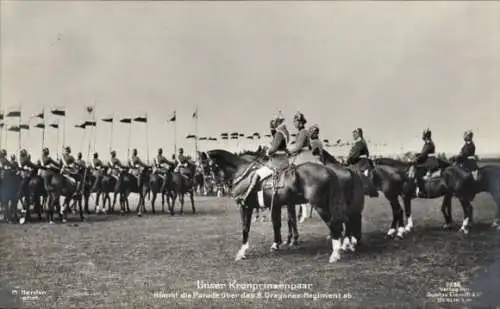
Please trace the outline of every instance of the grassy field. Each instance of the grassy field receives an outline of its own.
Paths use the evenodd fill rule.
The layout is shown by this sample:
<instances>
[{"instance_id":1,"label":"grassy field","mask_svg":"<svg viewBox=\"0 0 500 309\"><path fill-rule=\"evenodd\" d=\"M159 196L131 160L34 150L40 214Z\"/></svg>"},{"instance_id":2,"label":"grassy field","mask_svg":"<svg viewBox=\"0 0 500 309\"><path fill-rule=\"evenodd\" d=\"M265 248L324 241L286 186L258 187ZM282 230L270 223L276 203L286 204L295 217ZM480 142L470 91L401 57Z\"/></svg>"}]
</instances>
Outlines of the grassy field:
<instances>
[{"instance_id":1,"label":"grassy field","mask_svg":"<svg viewBox=\"0 0 500 309\"><path fill-rule=\"evenodd\" d=\"M253 224L250 236L250 249L247 260L235 262L234 258L241 242L241 226L238 208L227 198L196 197L197 214L192 215L188 206L184 215L172 217L166 214L148 215L141 217L133 215L88 216L86 222L80 223L75 215L67 224L32 223L24 226L0 224L0 308L203 308L312 308L351 307L368 308L393 306L443 308L436 298L428 297L428 293L436 293L457 281L472 292L482 293L473 301L499 305L500 299L496 290L500 283L499 265L500 233L489 227L497 209L489 195L479 195L474 202L475 210L475 224L470 236L457 233L462 217L461 206L454 200L453 211L457 229L450 231L441 230L443 222L439 207L440 200L430 201L415 201L413 209L416 229L403 240L386 240L384 236L392 217L389 205L382 199L367 199L364 215L364 243L356 253L344 254L340 263L328 264L331 247L326 238L327 228L317 215L299 226L301 245L294 249L283 248L278 254L268 252L272 241L272 230L270 222ZM234 281L245 284L270 283L305 284L304 289L239 289L227 284ZM224 289L201 289L197 287L197 279L210 283L226 283ZM330 298L339 293L346 299L311 299L314 293L330 294ZM280 295L290 297L302 295L300 299L276 299ZM447 306L464 308L465 304L455 302ZM252 298L252 292L260 292L261 298ZM284 221L283 236L288 232ZM217 293L226 299L215 299Z\"/></svg>"}]
</instances>

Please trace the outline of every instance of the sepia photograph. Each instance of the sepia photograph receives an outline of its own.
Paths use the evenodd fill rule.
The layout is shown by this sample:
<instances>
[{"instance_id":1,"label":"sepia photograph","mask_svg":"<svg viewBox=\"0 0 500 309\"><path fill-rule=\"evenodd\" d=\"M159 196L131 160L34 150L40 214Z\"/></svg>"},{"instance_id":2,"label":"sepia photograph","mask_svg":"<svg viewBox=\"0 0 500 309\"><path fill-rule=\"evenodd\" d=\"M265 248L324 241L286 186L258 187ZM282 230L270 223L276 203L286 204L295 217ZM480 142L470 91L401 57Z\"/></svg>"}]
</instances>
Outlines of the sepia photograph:
<instances>
[{"instance_id":1,"label":"sepia photograph","mask_svg":"<svg viewBox=\"0 0 500 309\"><path fill-rule=\"evenodd\" d=\"M500 308L500 1L125 1L52 1L0 0L0 308L381 308Z\"/></svg>"}]
</instances>

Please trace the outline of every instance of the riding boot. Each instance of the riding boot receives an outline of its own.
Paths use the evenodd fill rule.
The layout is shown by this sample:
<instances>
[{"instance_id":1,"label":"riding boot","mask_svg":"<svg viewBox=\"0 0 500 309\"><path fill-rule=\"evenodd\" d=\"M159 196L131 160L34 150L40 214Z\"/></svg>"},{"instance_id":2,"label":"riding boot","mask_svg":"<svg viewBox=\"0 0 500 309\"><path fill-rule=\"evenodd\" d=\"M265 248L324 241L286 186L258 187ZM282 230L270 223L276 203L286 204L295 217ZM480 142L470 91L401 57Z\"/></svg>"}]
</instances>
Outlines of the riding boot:
<instances>
[{"instance_id":1,"label":"riding boot","mask_svg":"<svg viewBox=\"0 0 500 309\"><path fill-rule=\"evenodd\" d=\"M250 184L246 192L243 196L241 196L236 199L238 204L245 205L247 202L247 200L250 195L257 184L260 178L257 174L254 174Z\"/></svg>"}]
</instances>

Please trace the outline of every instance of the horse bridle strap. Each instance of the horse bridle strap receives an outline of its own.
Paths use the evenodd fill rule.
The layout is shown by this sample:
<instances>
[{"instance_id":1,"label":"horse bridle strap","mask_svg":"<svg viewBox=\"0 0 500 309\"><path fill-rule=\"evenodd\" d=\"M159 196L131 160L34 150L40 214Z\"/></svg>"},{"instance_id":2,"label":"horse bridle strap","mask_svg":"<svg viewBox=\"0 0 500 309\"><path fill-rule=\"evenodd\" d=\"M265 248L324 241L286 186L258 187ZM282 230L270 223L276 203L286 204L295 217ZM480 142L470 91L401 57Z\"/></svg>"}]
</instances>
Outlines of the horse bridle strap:
<instances>
[{"instance_id":1,"label":"horse bridle strap","mask_svg":"<svg viewBox=\"0 0 500 309\"><path fill-rule=\"evenodd\" d=\"M244 179L249 173L257 168L257 163L263 163L259 161L261 160L255 160L239 175L230 180L234 184L232 185L236 185Z\"/></svg>"}]
</instances>

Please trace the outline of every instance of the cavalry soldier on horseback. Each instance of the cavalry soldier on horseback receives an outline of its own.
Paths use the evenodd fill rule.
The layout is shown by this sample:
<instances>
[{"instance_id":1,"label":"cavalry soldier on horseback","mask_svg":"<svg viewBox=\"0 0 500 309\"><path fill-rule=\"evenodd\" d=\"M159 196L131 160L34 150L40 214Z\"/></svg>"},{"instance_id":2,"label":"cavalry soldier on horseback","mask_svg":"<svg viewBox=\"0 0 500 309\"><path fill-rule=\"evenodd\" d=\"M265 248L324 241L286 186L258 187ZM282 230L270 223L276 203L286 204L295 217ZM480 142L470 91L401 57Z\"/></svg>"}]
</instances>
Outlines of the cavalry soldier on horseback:
<instances>
[{"instance_id":1,"label":"cavalry soldier on horseback","mask_svg":"<svg viewBox=\"0 0 500 309\"><path fill-rule=\"evenodd\" d=\"M22 149L20 152L20 164L21 168L26 169L33 170L35 170L39 167L31 161L31 157L28 153L26 149Z\"/></svg>"},{"instance_id":2,"label":"cavalry soldier on horseback","mask_svg":"<svg viewBox=\"0 0 500 309\"><path fill-rule=\"evenodd\" d=\"M5 149L1 149L3 150L0 150L0 168L3 169L14 169L14 167L10 161L8 160L7 156L7 152Z\"/></svg>"},{"instance_id":3,"label":"cavalry soldier on horseback","mask_svg":"<svg viewBox=\"0 0 500 309\"><path fill-rule=\"evenodd\" d=\"M310 143L308 131L304 128L307 121L302 113L298 112L294 117L293 122L295 127L298 131L295 142L295 146L289 151L291 156L297 156L302 152L310 149Z\"/></svg>"},{"instance_id":4,"label":"cavalry soldier on horseback","mask_svg":"<svg viewBox=\"0 0 500 309\"><path fill-rule=\"evenodd\" d=\"M310 141L309 148L312 152L313 155L317 155L321 158L322 156L323 146L322 142L319 137L319 133L320 131L318 126L317 125L313 125L309 128L308 132Z\"/></svg>"},{"instance_id":5,"label":"cavalry soldier on horseback","mask_svg":"<svg viewBox=\"0 0 500 309\"><path fill-rule=\"evenodd\" d=\"M111 156L109 164L111 176L118 180L123 171L127 169L127 167L123 165L120 161L116 156L116 152L114 149L110 154Z\"/></svg>"},{"instance_id":6,"label":"cavalry soldier on horseback","mask_svg":"<svg viewBox=\"0 0 500 309\"><path fill-rule=\"evenodd\" d=\"M148 167L148 165L147 165L139 158L137 149L134 148L132 153L131 162L131 166L135 171L136 169L137 173L136 177L138 182L138 186L140 186L140 181L141 175L140 175L143 170L144 169Z\"/></svg>"},{"instance_id":7,"label":"cavalry soldier on horseback","mask_svg":"<svg viewBox=\"0 0 500 309\"><path fill-rule=\"evenodd\" d=\"M284 118L280 115L270 122L271 133L273 136L273 140L271 144L271 148L267 150L267 154L270 158L269 162L258 169L252 176L251 182L246 192L243 196L235 198L237 202L243 205L247 203L248 198L261 179L265 179L273 174L275 170L288 166L288 155L287 146L289 138L289 134L284 123Z\"/></svg>"},{"instance_id":8,"label":"cavalry soldier on horseback","mask_svg":"<svg viewBox=\"0 0 500 309\"><path fill-rule=\"evenodd\" d=\"M186 177L192 177L191 173L188 168L189 166L189 159L188 157L184 155L184 150L183 148L179 148L179 152L177 156L176 165L174 172L180 172Z\"/></svg>"},{"instance_id":9,"label":"cavalry soldier on horseback","mask_svg":"<svg viewBox=\"0 0 500 309\"><path fill-rule=\"evenodd\" d=\"M44 186L46 191L50 190L49 189L49 184L52 177L55 173L59 172L60 168L61 168L59 163L54 160L50 157L49 149L45 147L42 151L41 167L43 168L41 175L44 181Z\"/></svg>"},{"instance_id":10,"label":"cavalry soldier on horseback","mask_svg":"<svg viewBox=\"0 0 500 309\"><path fill-rule=\"evenodd\" d=\"M95 182L92 187L92 191L96 190L97 186L99 185L98 183L101 178L103 174L104 165L102 161L98 158L98 154L97 152L93 154L93 159L90 165L93 171L93 174L95 178Z\"/></svg>"},{"instance_id":11,"label":"cavalry soldier on horseback","mask_svg":"<svg viewBox=\"0 0 500 309\"><path fill-rule=\"evenodd\" d=\"M84 161L82 157L83 157L81 152L80 151L77 155L77 159L76 163L82 167L85 167L86 166L86 162Z\"/></svg>"},{"instance_id":12,"label":"cavalry soldier on horseback","mask_svg":"<svg viewBox=\"0 0 500 309\"><path fill-rule=\"evenodd\" d=\"M361 174L364 179L365 186L367 187L367 191L370 197L379 197L378 191L370 180L367 176L368 172L372 167L372 163L369 158L369 152L367 144L363 136L363 132L362 128L358 128L352 131L354 143L349 152L346 162L346 164L354 167Z\"/></svg>"},{"instance_id":13,"label":"cavalry soldier on horseback","mask_svg":"<svg viewBox=\"0 0 500 309\"><path fill-rule=\"evenodd\" d=\"M160 149L158 149L158 153L156 157L154 159L154 166L158 169L160 173L164 173L168 171L174 164L175 163L170 161L165 157L163 155L163 151L160 147Z\"/></svg>"},{"instance_id":14,"label":"cavalry soldier on horseback","mask_svg":"<svg viewBox=\"0 0 500 309\"><path fill-rule=\"evenodd\" d=\"M463 168L469 172L477 171L478 165L476 160L475 151L476 147L473 141L473 131L466 131L463 136L465 143L462 147L459 154L455 158L458 164Z\"/></svg>"},{"instance_id":15,"label":"cavalry soldier on horseback","mask_svg":"<svg viewBox=\"0 0 500 309\"><path fill-rule=\"evenodd\" d=\"M422 149L420 153L417 153L414 162L416 166L416 171L414 176L417 185L416 188L416 195L419 197L425 197L425 189L424 191L422 180L426 180L430 178L431 173L439 169L439 163L436 157L435 149L435 145L432 140L432 133L429 128L423 131L422 137L424 144Z\"/></svg>"},{"instance_id":16,"label":"cavalry soldier on horseback","mask_svg":"<svg viewBox=\"0 0 500 309\"><path fill-rule=\"evenodd\" d=\"M64 176L64 174L71 176L75 181L76 182L75 187L79 189L80 182L81 180L80 169L85 168L85 165L80 165L71 154L71 148L68 146L65 147L65 152L62 156L62 167L61 172Z\"/></svg>"},{"instance_id":17,"label":"cavalry soldier on horseback","mask_svg":"<svg viewBox=\"0 0 500 309\"><path fill-rule=\"evenodd\" d=\"M101 170L105 167L104 166L103 162L99 159L98 154L97 152L93 154L93 159L91 165L92 168L96 170Z\"/></svg>"},{"instance_id":18,"label":"cavalry soldier on horseback","mask_svg":"<svg viewBox=\"0 0 500 309\"><path fill-rule=\"evenodd\" d=\"M14 154L12 154L10 158L11 165L13 169L18 170L19 170L20 167L19 164L16 159L16 155Z\"/></svg>"}]
</instances>

